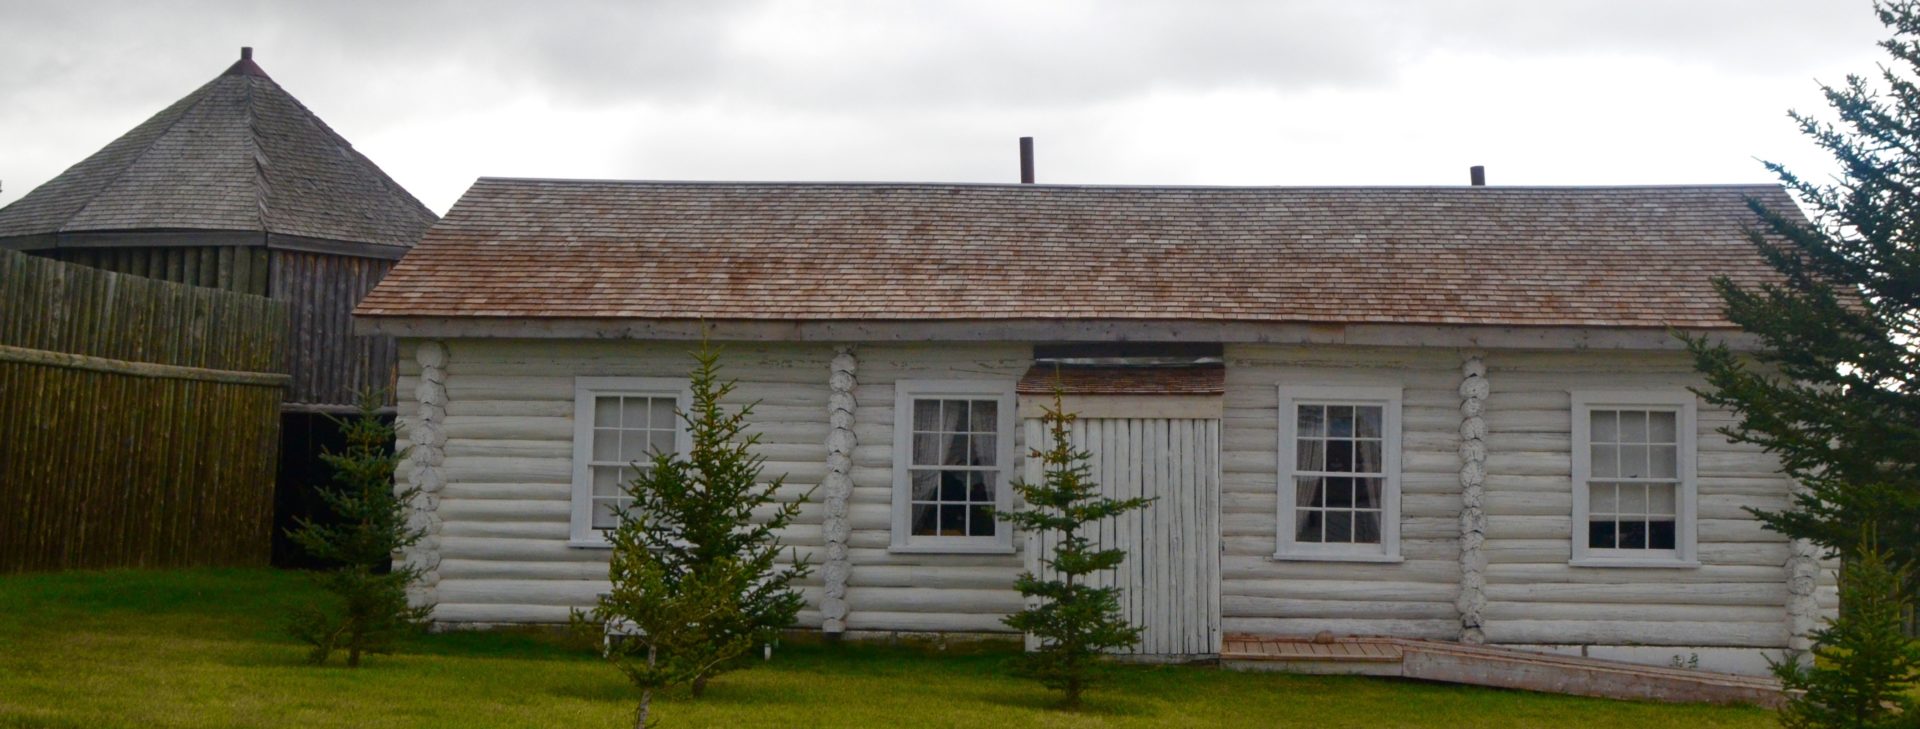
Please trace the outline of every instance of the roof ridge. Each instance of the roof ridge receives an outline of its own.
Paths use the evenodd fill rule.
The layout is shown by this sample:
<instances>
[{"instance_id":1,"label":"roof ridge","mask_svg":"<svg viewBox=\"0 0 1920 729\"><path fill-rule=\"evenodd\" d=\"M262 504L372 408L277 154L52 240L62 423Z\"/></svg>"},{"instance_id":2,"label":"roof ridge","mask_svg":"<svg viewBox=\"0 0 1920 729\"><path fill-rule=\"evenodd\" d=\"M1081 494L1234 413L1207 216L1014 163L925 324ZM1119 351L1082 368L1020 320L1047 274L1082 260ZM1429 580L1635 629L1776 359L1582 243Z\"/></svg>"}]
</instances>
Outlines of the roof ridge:
<instances>
[{"instance_id":1,"label":"roof ridge","mask_svg":"<svg viewBox=\"0 0 1920 729\"><path fill-rule=\"evenodd\" d=\"M266 169L271 163L260 140L260 134L255 106L254 83L247 79L242 110L247 128L246 143L251 149L251 162L254 173L255 212L257 225L262 232L270 232L270 183ZM250 55L251 49L247 47L241 61L235 64L244 63L251 64ZM234 73L230 70L226 75L233 75L248 79L256 76L246 73ZM262 73L257 77L272 83L271 79Z\"/></svg>"},{"instance_id":2,"label":"roof ridge","mask_svg":"<svg viewBox=\"0 0 1920 729\"><path fill-rule=\"evenodd\" d=\"M1235 190L1258 191L1272 190L1441 191L1455 190L1465 192L1614 190L1741 189L1779 189L1779 183L1767 182L1739 183L1674 183L1654 184L1492 185L1484 186L1436 184L1424 185L1266 185L1075 183L1024 183L1002 182L774 180L698 180L481 176L475 182L540 183L621 186L667 185L679 186L912 187L1000 188L1030 190L1056 189L1081 190Z\"/></svg>"},{"instance_id":3,"label":"roof ridge","mask_svg":"<svg viewBox=\"0 0 1920 729\"><path fill-rule=\"evenodd\" d=\"M164 138L184 119L203 104L211 96L210 89L225 78L224 74L204 84L189 95L195 101L180 110L177 115L147 141L140 150L114 172L111 178L99 186L87 197L87 201L65 216L56 227L55 231L64 231L71 222L79 218L105 194L116 186L125 176L127 172L135 167L150 154L160 140Z\"/></svg>"}]
</instances>

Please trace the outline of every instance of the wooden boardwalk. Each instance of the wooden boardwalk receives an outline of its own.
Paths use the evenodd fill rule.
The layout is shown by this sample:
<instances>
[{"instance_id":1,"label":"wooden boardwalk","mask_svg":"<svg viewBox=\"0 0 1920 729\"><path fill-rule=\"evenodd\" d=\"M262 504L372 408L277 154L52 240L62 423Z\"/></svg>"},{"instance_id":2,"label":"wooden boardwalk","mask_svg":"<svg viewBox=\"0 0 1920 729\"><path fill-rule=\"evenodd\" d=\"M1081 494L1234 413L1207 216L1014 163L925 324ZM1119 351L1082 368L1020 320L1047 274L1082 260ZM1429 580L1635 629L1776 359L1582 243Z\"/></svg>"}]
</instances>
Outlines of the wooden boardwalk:
<instances>
[{"instance_id":1,"label":"wooden boardwalk","mask_svg":"<svg viewBox=\"0 0 1920 729\"><path fill-rule=\"evenodd\" d=\"M1296 637L1229 634L1222 640L1221 663L1237 670L1273 670L1308 673L1373 675L1607 698L1654 701L1777 706L1783 698L1778 683L1772 679L1693 670L1642 665L1450 642L1376 637L1336 636Z\"/></svg>"}]
</instances>

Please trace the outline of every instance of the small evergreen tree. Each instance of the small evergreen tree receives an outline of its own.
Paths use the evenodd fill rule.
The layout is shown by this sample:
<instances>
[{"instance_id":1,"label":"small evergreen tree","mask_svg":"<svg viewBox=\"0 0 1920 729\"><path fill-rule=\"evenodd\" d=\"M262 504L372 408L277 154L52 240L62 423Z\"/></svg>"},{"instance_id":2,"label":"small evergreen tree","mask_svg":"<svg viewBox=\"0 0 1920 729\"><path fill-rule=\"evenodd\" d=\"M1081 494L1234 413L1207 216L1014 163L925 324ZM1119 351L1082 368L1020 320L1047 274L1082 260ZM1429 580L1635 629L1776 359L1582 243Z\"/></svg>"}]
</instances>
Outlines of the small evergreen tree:
<instances>
[{"instance_id":1,"label":"small evergreen tree","mask_svg":"<svg viewBox=\"0 0 1920 729\"><path fill-rule=\"evenodd\" d=\"M760 436L746 434L753 404L729 412L720 404L736 387L735 381L719 381L719 351L703 344L691 374L692 408L680 416L691 436L690 454L658 453L625 489L631 505L616 510L619 523L609 532L611 589L590 613L574 612L575 631L605 638L602 652L642 693L635 726L644 726L653 691L685 682L698 697L711 677L742 665L741 657L773 640L794 621L804 599L791 583L810 572L810 565L796 555L788 568L775 564L782 548L777 533L791 523L807 496L783 503L777 495L784 478L760 482L764 458L750 453Z\"/></svg>"},{"instance_id":2,"label":"small evergreen tree","mask_svg":"<svg viewBox=\"0 0 1920 729\"><path fill-rule=\"evenodd\" d=\"M1710 402L1736 410L1740 420L1727 433L1738 441L1756 444L1779 456L1786 472L1807 488L1785 511L1756 511L1770 528L1848 556L1865 530L1875 532L1895 565L1913 566L1920 557L1920 348L1920 140L1920 4L1904 0L1876 4L1876 11L1893 36L1880 44L1896 62L1880 71L1885 94L1858 75L1822 90L1843 127L1792 112L1801 130L1838 161L1842 173L1832 184L1814 184L1770 163L1766 166L1812 209L1812 224L1795 211L1751 203L1764 223L1748 237L1782 278L1778 284L1744 287L1722 278L1716 282L1729 319L1763 343L1754 363L1700 337L1688 342L1710 386L1700 393Z\"/></svg>"},{"instance_id":3,"label":"small evergreen tree","mask_svg":"<svg viewBox=\"0 0 1920 729\"><path fill-rule=\"evenodd\" d=\"M1779 714L1782 725L1791 729L1887 728L1920 726L1912 694L1920 667L1920 645L1903 633L1911 608L1903 593L1904 571L1891 565L1884 552L1868 538L1852 551L1856 555L1845 564L1840 575L1842 614L1814 636L1818 643L1812 665L1804 665L1796 655L1774 665L1774 671L1791 698Z\"/></svg>"},{"instance_id":4,"label":"small evergreen tree","mask_svg":"<svg viewBox=\"0 0 1920 729\"><path fill-rule=\"evenodd\" d=\"M1088 576L1117 568L1128 557L1124 549L1098 549L1084 534L1090 525L1147 506L1153 499L1137 498L1121 500L1100 496L1098 485L1091 480L1090 453L1076 450L1070 442L1070 426L1077 416L1064 412L1063 395L1056 387L1052 404L1042 416L1049 437L1044 450L1035 449L1029 456L1043 461L1043 479L1038 485L1017 480L1011 485L1029 507L1000 517L1053 545L1049 556L1039 558L1047 577L1029 572L1021 574L1015 584L1022 595L1037 602L1003 619L1005 625L1037 638L1038 647L1015 660L1018 674L1039 680L1046 688L1062 691L1065 706L1078 707L1083 690L1097 678L1105 651L1136 645L1142 630L1127 623L1119 605L1119 588L1089 585Z\"/></svg>"},{"instance_id":5,"label":"small evergreen tree","mask_svg":"<svg viewBox=\"0 0 1920 729\"><path fill-rule=\"evenodd\" d=\"M396 428L377 413L384 397L367 391L360 396L359 414L349 419L335 419L348 441L344 453L324 452L320 458L333 469L336 486L318 489L333 518L322 522L297 517L288 537L308 554L332 567L315 573L314 581L334 598L333 604L300 606L289 623L293 635L311 646L308 662L322 665L335 650L347 651L347 667L358 667L363 654L389 652L397 638L420 629L432 609L430 605L409 605L408 588L421 576L416 567L391 564L393 555L418 542L425 532L407 525L411 502L418 494L418 488L395 489L394 474L404 452L395 448Z\"/></svg>"}]
</instances>

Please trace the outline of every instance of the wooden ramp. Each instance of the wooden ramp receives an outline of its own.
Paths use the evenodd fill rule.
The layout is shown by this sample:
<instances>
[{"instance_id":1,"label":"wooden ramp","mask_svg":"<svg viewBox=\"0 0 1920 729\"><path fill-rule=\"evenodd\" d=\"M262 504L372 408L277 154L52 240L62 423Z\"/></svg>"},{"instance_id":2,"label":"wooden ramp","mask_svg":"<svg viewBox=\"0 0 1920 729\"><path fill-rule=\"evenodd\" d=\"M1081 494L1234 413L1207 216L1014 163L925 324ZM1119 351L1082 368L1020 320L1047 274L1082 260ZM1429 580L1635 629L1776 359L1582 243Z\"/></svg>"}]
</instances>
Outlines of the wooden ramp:
<instances>
[{"instance_id":1,"label":"wooden ramp","mask_svg":"<svg viewBox=\"0 0 1920 729\"><path fill-rule=\"evenodd\" d=\"M1291 637L1232 634L1224 638L1221 655L1222 664L1238 670L1272 670L1307 673L1384 676L1606 698L1655 701L1776 706L1783 700L1778 682L1771 679L1618 662L1430 640L1342 636Z\"/></svg>"}]
</instances>

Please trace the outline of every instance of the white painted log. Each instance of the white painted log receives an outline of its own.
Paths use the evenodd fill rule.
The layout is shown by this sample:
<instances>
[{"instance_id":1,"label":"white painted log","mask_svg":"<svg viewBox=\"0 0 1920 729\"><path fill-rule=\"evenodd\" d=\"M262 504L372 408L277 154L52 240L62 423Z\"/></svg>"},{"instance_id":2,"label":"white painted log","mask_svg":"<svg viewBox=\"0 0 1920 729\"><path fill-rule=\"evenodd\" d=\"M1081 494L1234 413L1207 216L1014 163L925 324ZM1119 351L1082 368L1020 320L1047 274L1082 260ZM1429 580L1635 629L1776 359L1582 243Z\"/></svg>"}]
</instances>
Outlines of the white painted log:
<instances>
[{"instance_id":1,"label":"white painted log","mask_svg":"<svg viewBox=\"0 0 1920 729\"><path fill-rule=\"evenodd\" d=\"M1329 618L1282 618L1222 616L1222 630L1231 633L1255 633L1290 636L1310 636L1324 631L1339 635L1382 636L1447 640L1455 639L1461 626L1456 618L1419 620L1391 619L1366 620Z\"/></svg>"},{"instance_id":2,"label":"white painted log","mask_svg":"<svg viewBox=\"0 0 1920 729\"><path fill-rule=\"evenodd\" d=\"M1656 603L1638 604L1604 603L1523 602L1504 601L1491 604L1488 609L1491 621L1510 620L1648 622L1654 623L1695 622L1769 623L1780 621L1780 610L1777 605L1683 605Z\"/></svg>"},{"instance_id":3,"label":"white painted log","mask_svg":"<svg viewBox=\"0 0 1920 729\"><path fill-rule=\"evenodd\" d=\"M1495 620L1486 628L1491 643L1557 643L1561 644L1632 643L1651 645L1674 645L1772 647L1785 646L1786 625L1776 617L1773 621L1747 623L1714 621L1688 622L1601 621L1597 620Z\"/></svg>"},{"instance_id":4,"label":"white painted log","mask_svg":"<svg viewBox=\"0 0 1920 729\"><path fill-rule=\"evenodd\" d=\"M1223 598L1228 595L1306 600L1316 599L1357 601L1450 603L1455 599L1458 586L1456 582L1439 581L1427 582L1400 580L1361 581L1357 580L1276 578L1263 580L1237 579L1222 583Z\"/></svg>"},{"instance_id":5,"label":"white painted log","mask_svg":"<svg viewBox=\"0 0 1920 729\"><path fill-rule=\"evenodd\" d=\"M435 606L432 619L438 623L451 624L473 623L488 624L563 624L568 622L571 607L560 605L452 604L443 602Z\"/></svg>"},{"instance_id":6,"label":"white painted log","mask_svg":"<svg viewBox=\"0 0 1920 729\"><path fill-rule=\"evenodd\" d=\"M850 613L847 623L848 630L868 631L951 632L980 633L1005 633L1011 635L1012 631L1002 623L1000 615L932 612L891 612L864 609Z\"/></svg>"},{"instance_id":7,"label":"white painted log","mask_svg":"<svg viewBox=\"0 0 1920 729\"><path fill-rule=\"evenodd\" d=\"M1458 620L1458 613L1453 605L1445 602L1379 601L1371 600L1315 600L1251 597L1235 595L1221 595L1220 604L1223 617L1304 619L1308 618L1369 620L1382 619L1407 620Z\"/></svg>"},{"instance_id":8,"label":"white painted log","mask_svg":"<svg viewBox=\"0 0 1920 729\"><path fill-rule=\"evenodd\" d=\"M1020 595L1009 586L1005 589L992 590L983 589L890 588L848 587L846 600L851 604L860 606L856 614L869 611L888 612L933 612L1007 614L1019 610L1022 605Z\"/></svg>"},{"instance_id":9,"label":"white painted log","mask_svg":"<svg viewBox=\"0 0 1920 729\"><path fill-rule=\"evenodd\" d=\"M526 522L567 522L571 514L571 504L566 501L545 499L541 500L513 500L497 499L463 500L447 499L440 504L440 512L443 520Z\"/></svg>"}]
</instances>

